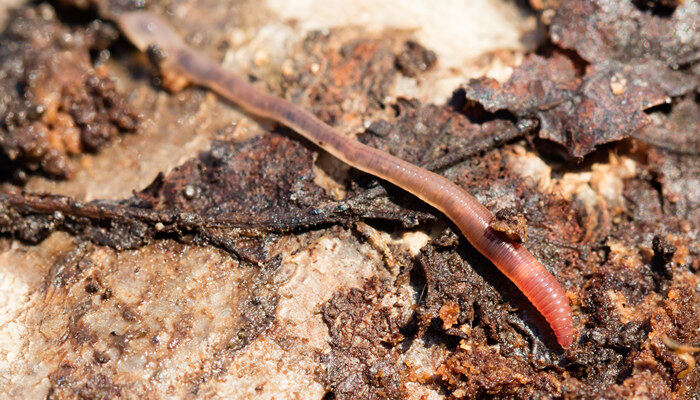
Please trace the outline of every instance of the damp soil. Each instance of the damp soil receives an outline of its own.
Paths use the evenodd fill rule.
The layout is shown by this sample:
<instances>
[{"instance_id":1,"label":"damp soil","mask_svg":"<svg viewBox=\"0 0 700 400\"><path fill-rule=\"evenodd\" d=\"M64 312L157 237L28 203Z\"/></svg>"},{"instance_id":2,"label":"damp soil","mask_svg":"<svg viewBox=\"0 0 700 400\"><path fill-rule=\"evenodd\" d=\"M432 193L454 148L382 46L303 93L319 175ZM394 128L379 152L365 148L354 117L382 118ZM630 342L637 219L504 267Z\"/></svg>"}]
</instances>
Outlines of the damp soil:
<instances>
[{"instance_id":1,"label":"damp soil","mask_svg":"<svg viewBox=\"0 0 700 400\"><path fill-rule=\"evenodd\" d=\"M492 227L523 243L562 284L573 308L576 338L570 349L560 349L546 322L511 282L473 248L446 217L397 187L355 170L348 170L292 131L227 110L232 107L199 87L171 93L161 87L162 77L146 57L130 47L110 21L126 10L146 6L178 24L177 5L164 1L61 1L26 5L13 12L0 39L0 148L3 170L0 203L1 258L31 287L17 317L5 323L17 327L24 355L7 352L1 365L12 379L0 381L16 397L34 391L47 398L298 396L341 399L430 398L693 399L699 395L700 373L694 364L700 339L700 197L699 99L700 5L693 1L531 1L528 10L546 33L537 49L525 56L507 81L483 77L464 81L442 105L388 95L398 79L418 79L440 65L435 54L402 32L372 33L353 28L311 32L288 49L287 62L278 69L251 67L247 75L257 86L293 101L360 141L447 177L471 193L497 216ZM92 152L114 163L94 178L134 164L116 162L129 147L158 152L155 130L167 128L174 147L199 137L194 153L165 164L149 163L158 173L128 193L97 200L77 194ZM187 25L176 25L189 44L220 60L227 52L233 22L255 28L271 16L244 0L223 12L197 10ZM73 190L46 193L35 191L36 179L72 182ZM141 107L153 99L161 106Z\"/></svg>"}]
</instances>

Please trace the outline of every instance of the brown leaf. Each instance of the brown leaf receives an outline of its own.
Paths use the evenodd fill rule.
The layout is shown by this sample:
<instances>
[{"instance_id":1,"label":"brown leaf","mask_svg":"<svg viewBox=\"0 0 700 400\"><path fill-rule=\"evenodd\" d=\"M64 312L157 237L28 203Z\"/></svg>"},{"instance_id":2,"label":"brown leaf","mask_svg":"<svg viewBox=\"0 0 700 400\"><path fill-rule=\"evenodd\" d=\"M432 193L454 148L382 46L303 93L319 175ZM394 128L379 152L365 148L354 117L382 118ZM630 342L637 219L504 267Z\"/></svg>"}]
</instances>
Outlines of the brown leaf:
<instances>
[{"instance_id":1,"label":"brown leaf","mask_svg":"<svg viewBox=\"0 0 700 400\"><path fill-rule=\"evenodd\" d=\"M633 66L614 61L600 62L589 67L583 77L578 78L572 61L560 54L556 53L548 59L534 54L527 57L505 84L501 85L489 78L473 79L466 87L466 97L483 105L486 110L493 112L506 109L521 118L537 117L542 125L538 136L563 144L572 156L579 157L586 155L599 145L621 139L650 122L643 110L670 101L669 96L675 96L692 91L694 84L684 78L684 73L661 68L662 73L654 74L648 72L659 68L658 62L652 61Z\"/></svg>"}]
</instances>

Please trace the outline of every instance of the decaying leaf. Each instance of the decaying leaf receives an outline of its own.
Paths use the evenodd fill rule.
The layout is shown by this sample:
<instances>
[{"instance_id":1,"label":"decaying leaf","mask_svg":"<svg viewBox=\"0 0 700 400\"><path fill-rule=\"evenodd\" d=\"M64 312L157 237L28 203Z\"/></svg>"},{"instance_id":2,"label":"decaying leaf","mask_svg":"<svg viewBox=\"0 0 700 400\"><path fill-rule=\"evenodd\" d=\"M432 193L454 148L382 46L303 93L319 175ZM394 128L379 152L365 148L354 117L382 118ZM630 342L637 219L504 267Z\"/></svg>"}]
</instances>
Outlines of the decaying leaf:
<instances>
[{"instance_id":1,"label":"decaying leaf","mask_svg":"<svg viewBox=\"0 0 700 400\"><path fill-rule=\"evenodd\" d=\"M482 78L470 81L465 87L467 99L480 103L488 111L508 110L520 118L537 118L540 123L539 137L561 143L573 157L581 157L591 152L596 146L626 137L651 122L644 111L654 106L670 102L671 96L678 96L692 91L696 85L684 73L666 69L654 61L632 65L610 60L590 65L583 76L578 77L573 61L558 52L547 58L536 55L529 55L514 72L509 80L501 85L491 78ZM663 73L657 73L659 67Z\"/></svg>"}]
</instances>

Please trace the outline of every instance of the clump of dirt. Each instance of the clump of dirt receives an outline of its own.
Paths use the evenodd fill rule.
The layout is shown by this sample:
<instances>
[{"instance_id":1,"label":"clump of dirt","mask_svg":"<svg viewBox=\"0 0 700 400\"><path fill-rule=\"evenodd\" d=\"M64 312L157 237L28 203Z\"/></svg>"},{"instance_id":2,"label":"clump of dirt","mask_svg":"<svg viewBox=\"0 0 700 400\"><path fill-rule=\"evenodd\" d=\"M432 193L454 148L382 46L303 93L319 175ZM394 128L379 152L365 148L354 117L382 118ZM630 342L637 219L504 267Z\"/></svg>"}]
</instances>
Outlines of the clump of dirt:
<instances>
[{"instance_id":1,"label":"clump of dirt","mask_svg":"<svg viewBox=\"0 0 700 400\"><path fill-rule=\"evenodd\" d=\"M444 385L450 388L453 398L511 397L516 398L559 397L562 395L561 384L555 371L538 371L522 357L503 357L497 350L488 346L463 343L445 363L439 368L438 373Z\"/></svg>"},{"instance_id":2,"label":"clump of dirt","mask_svg":"<svg viewBox=\"0 0 700 400\"><path fill-rule=\"evenodd\" d=\"M409 39L404 45L403 49L396 57L396 65L403 75L410 77L415 77L422 73L431 69L437 61L437 57L434 52L424 47L419 43Z\"/></svg>"},{"instance_id":3,"label":"clump of dirt","mask_svg":"<svg viewBox=\"0 0 700 400\"><path fill-rule=\"evenodd\" d=\"M389 90L398 73L395 51L396 42L393 37L379 38L370 37L364 38L343 39L350 32L313 32L306 37L292 59L287 72L283 71L282 91L287 99L314 113L325 122L335 126L342 122L345 130L352 121L359 127L362 116L379 111L384 107Z\"/></svg>"},{"instance_id":4,"label":"clump of dirt","mask_svg":"<svg viewBox=\"0 0 700 400\"><path fill-rule=\"evenodd\" d=\"M398 399L406 397L406 388L404 384L409 370L398 361L403 348L399 345L405 338L400 332L409 323L413 313L400 298L400 294L390 285L386 285L375 278L366 283L363 288L353 289L345 293L339 293L323 306L323 318L328 327L331 338L331 353L324 356L322 360L324 367L323 378L336 399L364 398L369 399L387 398Z\"/></svg>"},{"instance_id":5,"label":"clump of dirt","mask_svg":"<svg viewBox=\"0 0 700 400\"><path fill-rule=\"evenodd\" d=\"M0 151L10 163L30 171L39 171L56 177L69 178L74 170L71 156L87 151L92 152L102 148L121 132L133 131L139 122L136 112L131 110L111 79L99 68L93 67L90 52L105 49L119 35L115 29L102 21L96 21L86 27L70 28L61 23L50 6L43 4L36 8L26 8L13 12L8 26L0 39L0 57L3 61L0 71L0 90L4 94L0 99Z\"/></svg>"},{"instance_id":6,"label":"clump of dirt","mask_svg":"<svg viewBox=\"0 0 700 400\"><path fill-rule=\"evenodd\" d=\"M500 232L512 240L520 242L524 242L527 241L527 222L523 214L518 212L512 208L509 208L500 210L495 214L495 218L490 224L490 228L495 231Z\"/></svg>"}]
</instances>

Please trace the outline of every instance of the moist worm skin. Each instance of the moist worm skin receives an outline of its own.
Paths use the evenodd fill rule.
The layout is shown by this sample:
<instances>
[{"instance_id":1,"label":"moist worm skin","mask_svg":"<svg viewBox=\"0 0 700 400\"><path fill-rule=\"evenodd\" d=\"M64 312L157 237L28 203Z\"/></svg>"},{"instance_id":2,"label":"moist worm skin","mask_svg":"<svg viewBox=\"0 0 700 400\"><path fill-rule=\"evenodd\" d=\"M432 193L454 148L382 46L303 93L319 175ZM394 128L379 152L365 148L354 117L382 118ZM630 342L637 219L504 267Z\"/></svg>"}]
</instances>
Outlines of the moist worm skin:
<instances>
[{"instance_id":1,"label":"moist worm skin","mask_svg":"<svg viewBox=\"0 0 700 400\"><path fill-rule=\"evenodd\" d=\"M555 279L521 244L511 240L492 230L488 225L495 216L472 196L452 182L441 176L374 148L365 145L338 133L332 128L311 114L280 98L260 92L245 80L230 73L214 61L188 47L163 19L146 11L137 11L119 15L116 20L121 29L136 47L144 51L150 46L156 46L166 56L161 62L163 67L173 70L193 82L208 88L252 113L286 125L334 156L353 167L388 181L411 193L441 211L455 223L473 246L495 264L525 295L544 316L552 328L561 346L568 349L574 338L572 315L568 299L563 289Z\"/></svg>"}]
</instances>

